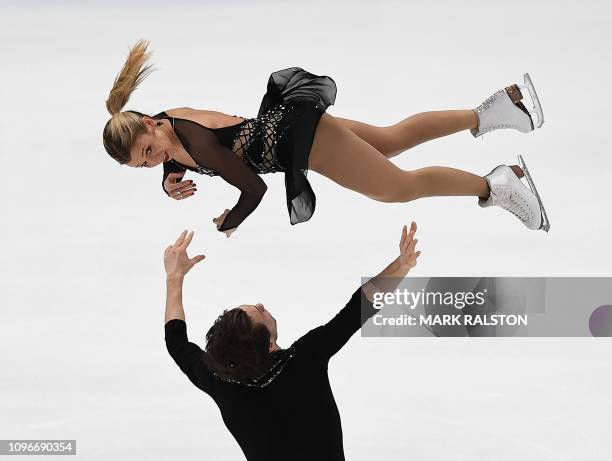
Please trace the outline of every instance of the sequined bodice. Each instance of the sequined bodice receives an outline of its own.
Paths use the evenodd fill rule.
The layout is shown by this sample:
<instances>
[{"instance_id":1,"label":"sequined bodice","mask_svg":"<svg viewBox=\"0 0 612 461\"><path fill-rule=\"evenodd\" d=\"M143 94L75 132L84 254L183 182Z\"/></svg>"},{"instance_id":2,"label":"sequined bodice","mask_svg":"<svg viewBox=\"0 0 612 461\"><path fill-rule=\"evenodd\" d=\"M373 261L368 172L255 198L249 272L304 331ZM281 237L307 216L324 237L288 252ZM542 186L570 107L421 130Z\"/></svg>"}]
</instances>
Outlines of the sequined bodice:
<instances>
[{"instance_id":1,"label":"sequined bodice","mask_svg":"<svg viewBox=\"0 0 612 461\"><path fill-rule=\"evenodd\" d=\"M258 173L272 173L284 170L279 154L279 143L283 140L290 125L285 120L285 115L290 109L289 105L279 104L258 117L245 120L240 128L235 134L232 149L251 169Z\"/></svg>"},{"instance_id":2,"label":"sequined bodice","mask_svg":"<svg viewBox=\"0 0 612 461\"><path fill-rule=\"evenodd\" d=\"M200 125L215 134L220 144L234 152L234 154L241 158L250 169L259 174L271 173L285 171L279 156L279 143L283 141L290 124L286 122L285 116L293 107L282 104L279 104L256 118L248 118L237 124L219 128L210 128ZM216 176L217 172L199 164L196 168L189 168L203 175ZM174 117L168 117L176 131ZM176 165L183 166L173 161Z\"/></svg>"}]
</instances>

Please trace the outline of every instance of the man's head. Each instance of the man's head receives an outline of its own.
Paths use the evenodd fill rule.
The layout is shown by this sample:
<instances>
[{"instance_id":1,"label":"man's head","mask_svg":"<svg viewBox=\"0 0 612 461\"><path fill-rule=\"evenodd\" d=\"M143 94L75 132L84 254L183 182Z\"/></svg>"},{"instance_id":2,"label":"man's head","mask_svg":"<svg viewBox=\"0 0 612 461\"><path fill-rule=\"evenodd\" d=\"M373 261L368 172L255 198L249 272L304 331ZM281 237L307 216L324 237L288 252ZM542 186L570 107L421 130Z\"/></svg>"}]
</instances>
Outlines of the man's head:
<instances>
[{"instance_id":1,"label":"man's head","mask_svg":"<svg viewBox=\"0 0 612 461\"><path fill-rule=\"evenodd\" d=\"M222 377L233 379L245 379L257 377L265 372L271 364L270 353L280 348L276 345L277 331L276 321L263 305L259 303L255 305L242 305L230 310L224 311L217 319L206 335L206 359L209 365L216 373Z\"/></svg>"}]
</instances>

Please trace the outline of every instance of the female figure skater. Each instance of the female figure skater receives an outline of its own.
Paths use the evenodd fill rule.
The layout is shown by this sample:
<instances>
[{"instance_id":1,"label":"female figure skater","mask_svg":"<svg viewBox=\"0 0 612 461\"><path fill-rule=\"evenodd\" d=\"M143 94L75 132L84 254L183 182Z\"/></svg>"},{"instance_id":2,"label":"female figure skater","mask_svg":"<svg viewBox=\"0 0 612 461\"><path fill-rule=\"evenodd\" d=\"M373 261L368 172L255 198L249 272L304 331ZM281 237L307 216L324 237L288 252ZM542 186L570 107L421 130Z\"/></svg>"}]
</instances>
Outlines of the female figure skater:
<instances>
[{"instance_id":1,"label":"female figure skater","mask_svg":"<svg viewBox=\"0 0 612 461\"><path fill-rule=\"evenodd\" d=\"M324 460L344 460L341 418L329 383L328 366L330 360L377 310L373 305L375 292L392 293L403 278L416 265L420 252L415 250L416 223L412 222L410 231L403 225L398 257L381 272L356 290L347 303L328 323L311 330L284 350L277 343L278 333L276 320L262 304L242 305L221 314L207 333L205 351L188 339L182 299L182 287L185 276L194 265L204 259L204 254L188 258L187 249L194 234L184 231L173 245L166 247L164 261L167 277L167 292L165 318L165 343L170 356L192 383L212 398L219 408L223 421L249 461ZM372 397L377 390L370 389Z\"/></svg>"},{"instance_id":2,"label":"female figure skater","mask_svg":"<svg viewBox=\"0 0 612 461\"><path fill-rule=\"evenodd\" d=\"M241 191L239 200L231 210L227 209L213 221L219 230L229 236L259 204L267 188L260 174L284 171L287 203L291 224L302 223L311 217L315 208L315 195L306 177L308 170L313 170L348 188L382 202L405 202L429 196L476 196L481 207L497 205L513 213L530 229L549 230L549 224L539 196L521 156L518 165L497 167L484 177L456 169L436 166L406 172L394 165L389 159L403 151L428 140L469 129L474 137L496 129L511 128L528 133L543 123L542 111L530 78L525 73L525 85L512 85L495 93L475 109L425 112L411 116L392 126L378 127L326 114L325 110L335 102L336 84L330 77L314 75L298 67L288 68L271 74L257 117L244 118L213 111L179 108L168 110L151 117L135 111L121 111L136 88L150 72L148 42L140 40L130 51L122 69L116 78L105 105L112 116L104 128L103 139L105 150L122 165L152 168L164 163L163 188L170 197L180 200L194 195L198 189L192 180L182 180L186 170L208 175L218 175ZM535 105L533 112L529 112L521 102L521 89L527 89ZM520 181L523 176L528 180L529 189ZM537 115L536 124L532 118L532 113Z\"/></svg>"}]
</instances>

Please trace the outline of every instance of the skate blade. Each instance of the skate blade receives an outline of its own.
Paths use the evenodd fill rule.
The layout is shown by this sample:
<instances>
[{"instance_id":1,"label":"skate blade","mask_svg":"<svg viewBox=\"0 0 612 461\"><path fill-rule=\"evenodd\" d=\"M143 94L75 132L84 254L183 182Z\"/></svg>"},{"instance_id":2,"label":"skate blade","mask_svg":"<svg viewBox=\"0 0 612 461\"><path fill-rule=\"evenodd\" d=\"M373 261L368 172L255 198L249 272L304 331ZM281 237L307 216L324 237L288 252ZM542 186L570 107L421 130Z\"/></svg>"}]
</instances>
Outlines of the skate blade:
<instances>
[{"instance_id":1,"label":"skate blade","mask_svg":"<svg viewBox=\"0 0 612 461\"><path fill-rule=\"evenodd\" d=\"M530 174L522 155L519 154L518 157L519 165L523 172L531 190L536 197L539 203L541 215L542 222L540 228L541 229L548 233L550 228L550 223L545 210L543 203L539 194L536 187L532 177Z\"/></svg>"},{"instance_id":2,"label":"skate blade","mask_svg":"<svg viewBox=\"0 0 612 461\"><path fill-rule=\"evenodd\" d=\"M520 89L527 89L530 95L533 104L533 108L529 112L537 115L537 120L535 123L535 127L540 128L544 122L544 118L542 109L541 104L538 97L531 79L528 73L524 73L524 85L518 85Z\"/></svg>"}]
</instances>

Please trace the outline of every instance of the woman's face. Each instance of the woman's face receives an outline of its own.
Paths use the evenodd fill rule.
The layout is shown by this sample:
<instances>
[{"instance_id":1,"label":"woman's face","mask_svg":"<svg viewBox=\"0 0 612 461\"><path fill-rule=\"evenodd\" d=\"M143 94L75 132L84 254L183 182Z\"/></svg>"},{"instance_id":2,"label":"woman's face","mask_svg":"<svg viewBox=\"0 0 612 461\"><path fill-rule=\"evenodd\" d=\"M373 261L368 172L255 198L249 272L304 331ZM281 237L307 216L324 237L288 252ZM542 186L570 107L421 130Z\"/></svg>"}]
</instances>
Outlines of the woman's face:
<instances>
[{"instance_id":1,"label":"woman's face","mask_svg":"<svg viewBox=\"0 0 612 461\"><path fill-rule=\"evenodd\" d=\"M144 167L151 168L171 159L171 152L174 148L163 124L158 126L158 121L152 119L148 117L142 117L146 127L146 132L139 136L134 143L130 152L131 158L127 165L134 167Z\"/></svg>"}]
</instances>

